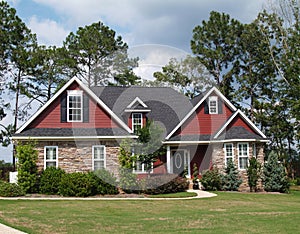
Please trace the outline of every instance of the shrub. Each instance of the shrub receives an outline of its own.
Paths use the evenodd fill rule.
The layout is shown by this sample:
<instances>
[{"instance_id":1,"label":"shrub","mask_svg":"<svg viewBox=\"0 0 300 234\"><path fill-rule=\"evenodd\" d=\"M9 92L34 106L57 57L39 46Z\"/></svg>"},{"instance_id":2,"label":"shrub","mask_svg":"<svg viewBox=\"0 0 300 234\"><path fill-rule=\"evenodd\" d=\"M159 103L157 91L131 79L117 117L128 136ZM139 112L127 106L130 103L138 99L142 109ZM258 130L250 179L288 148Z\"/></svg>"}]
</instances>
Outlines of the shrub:
<instances>
[{"instance_id":1,"label":"shrub","mask_svg":"<svg viewBox=\"0 0 300 234\"><path fill-rule=\"evenodd\" d=\"M59 185L59 189L58 193L63 196L88 197L87 196L95 195L97 190L97 186L95 181L93 177L92 177L90 173L86 173L76 172L74 173L68 173L62 174L61 181Z\"/></svg>"},{"instance_id":2,"label":"shrub","mask_svg":"<svg viewBox=\"0 0 300 234\"><path fill-rule=\"evenodd\" d=\"M108 194L117 194L118 192L116 178L113 176L114 175L106 170L102 169L103 170L98 170L94 172L90 172L91 174L90 176L95 180L96 186L96 193L99 194L103 195Z\"/></svg>"},{"instance_id":3,"label":"shrub","mask_svg":"<svg viewBox=\"0 0 300 234\"><path fill-rule=\"evenodd\" d=\"M297 180L296 185L300 185L300 177L299 176L296 180L296 182Z\"/></svg>"},{"instance_id":4,"label":"shrub","mask_svg":"<svg viewBox=\"0 0 300 234\"><path fill-rule=\"evenodd\" d=\"M201 181L202 185L203 186L205 190L212 191L220 190L222 185L221 176L217 168L215 167L214 167L210 170L204 171L204 172L200 181Z\"/></svg>"},{"instance_id":5,"label":"shrub","mask_svg":"<svg viewBox=\"0 0 300 234\"><path fill-rule=\"evenodd\" d=\"M261 165L257 160L255 157L253 157L249 159L249 166L247 168L248 183L250 188L250 192L257 191L257 183L260 177L261 171Z\"/></svg>"},{"instance_id":6,"label":"shrub","mask_svg":"<svg viewBox=\"0 0 300 234\"><path fill-rule=\"evenodd\" d=\"M175 175L170 174L167 174L163 175L155 175L145 179L145 189L142 191L147 194L161 194L174 193L186 191L188 188L188 183L186 179Z\"/></svg>"},{"instance_id":7,"label":"shrub","mask_svg":"<svg viewBox=\"0 0 300 234\"><path fill-rule=\"evenodd\" d=\"M263 173L264 174L263 179L264 185L264 189L269 192L288 192L289 190L289 184L286 172L284 166L280 163L278 162L278 158L277 154L273 153L270 153L268 157L268 161L264 164Z\"/></svg>"},{"instance_id":8,"label":"shrub","mask_svg":"<svg viewBox=\"0 0 300 234\"><path fill-rule=\"evenodd\" d=\"M0 181L0 196L5 197L14 197L21 196L25 195L25 193L21 186L20 186L17 184L5 182Z\"/></svg>"},{"instance_id":9,"label":"shrub","mask_svg":"<svg viewBox=\"0 0 300 234\"><path fill-rule=\"evenodd\" d=\"M60 185L62 175L66 173L62 170L63 169L52 167L48 167L41 173L40 180L40 193L47 194L58 194L59 188L59 183Z\"/></svg>"},{"instance_id":10,"label":"shrub","mask_svg":"<svg viewBox=\"0 0 300 234\"><path fill-rule=\"evenodd\" d=\"M221 176L222 182L222 189L228 191L237 191L242 182L242 179L240 179L238 170L237 169L232 161L233 160L228 160L227 165L225 169L225 174Z\"/></svg>"},{"instance_id":11,"label":"shrub","mask_svg":"<svg viewBox=\"0 0 300 234\"><path fill-rule=\"evenodd\" d=\"M26 193L32 193L37 191L38 189L38 173L36 163L38 155L38 152L34 149L36 145L30 142L24 145L19 144L16 148L17 153L16 157L18 158L18 183L23 189Z\"/></svg>"},{"instance_id":12,"label":"shrub","mask_svg":"<svg viewBox=\"0 0 300 234\"><path fill-rule=\"evenodd\" d=\"M121 167L119 171L120 173L120 177L119 186L124 192L129 193L139 193L141 190L141 184L139 180L137 179L137 175L133 173L132 174L132 169L122 168Z\"/></svg>"}]
</instances>

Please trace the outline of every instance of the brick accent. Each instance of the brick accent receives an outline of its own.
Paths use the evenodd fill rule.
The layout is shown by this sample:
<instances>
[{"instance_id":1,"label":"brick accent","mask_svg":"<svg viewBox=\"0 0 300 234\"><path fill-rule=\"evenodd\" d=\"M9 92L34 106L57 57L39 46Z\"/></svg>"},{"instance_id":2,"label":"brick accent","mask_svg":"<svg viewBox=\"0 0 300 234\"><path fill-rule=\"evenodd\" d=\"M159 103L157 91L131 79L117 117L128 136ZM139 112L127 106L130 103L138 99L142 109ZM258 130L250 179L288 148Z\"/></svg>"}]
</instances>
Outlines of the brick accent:
<instances>
[{"instance_id":1,"label":"brick accent","mask_svg":"<svg viewBox=\"0 0 300 234\"><path fill-rule=\"evenodd\" d=\"M38 156L38 160L37 164L39 171L44 170L44 146L58 146L58 167L59 167L69 173L74 172L87 172L92 170L92 146L97 145L106 145L106 169L111 172L116 176L118 176L118 171L119 165L118 161L119 147L118 143L115 141L53 141L41 141L37 143Z\"/></svg>"},{"instance_id":2,"label":"brick accent","mask_svg":"<svg viewBox=\"0 0 300 234\"><path fill-rule=\"evenodd\" d=\"M224 172L225 164L225 152L224 154L223 144L217 143L219 144L213 144L212 147L212 161L213 165L217 167L220 172L222 173ZM243 181L239 189L241 191L250 191L250 189L248 183L248 179L246 170L240 170L239 173ZM255 143L256 147L256 156L258 161L263 165L264 159L263 144L261 143ZM234 156L234 163L237 168L238 164L238 155L237 144L240 143L245 143L243 142L234 142L233 144ZM249 142L249 158L253 157L253 143ZM258 185L259 186L257 186L259 190L263 190L262 180L259 180Z\"/></svg>"}]
</instances>

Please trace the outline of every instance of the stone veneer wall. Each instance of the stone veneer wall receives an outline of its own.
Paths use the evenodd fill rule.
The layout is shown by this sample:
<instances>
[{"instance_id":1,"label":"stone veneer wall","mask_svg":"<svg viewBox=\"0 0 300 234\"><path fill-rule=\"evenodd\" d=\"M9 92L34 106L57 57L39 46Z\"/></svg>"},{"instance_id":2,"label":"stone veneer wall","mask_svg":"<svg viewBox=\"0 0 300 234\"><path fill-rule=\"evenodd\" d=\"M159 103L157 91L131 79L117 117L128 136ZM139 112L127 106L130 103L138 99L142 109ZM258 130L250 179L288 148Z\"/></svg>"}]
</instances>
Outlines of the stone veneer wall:
<instances>
[{"instance_id":1,"label":"stone veneer wall","mask_svg":"<svg viewBox=\"0 0 300 234\"><path fill-rule=\"evenodd\" d=\"M69 173L74 172L87 172L92 170L92 146L97 145L106 145L106 169L111 172L117 177L119 173L118 172L119 165L118 161L119 147L118 143L115 141L42 141L37 143L38 157L38 161L37 165L40 172L44 167L44 146L58 146L58 167L64 170Z\"/></svg>"},{"instance_id":2,"label":"stone veneer wall","mask_svg":"<svg viewBox=\"0 0 300 234\"><path fill-rule=\"evenodd\" d=\"M212 147L212 163L217 167L220 172L224 172L225 164L225 155L223 147L223 144L217 143L219 144L214 144ZM239 189L241 191L250 191L250 189L248 183L248 179L246 170L240 170L239 173L243 181ZM255 143L256 145L256 154L257 159L262 165L263 166L264 159L263 144L261 143ZM238 164L238 155L237 144L240 143L245 143L243 142L235 142L233 143L234 153L234 162L237 168ZM253 155L253 143L249 141L249 157L251 158ZM263 190L262 180L259 180L258 185L259 186L257 186L259 190Z\"/></svg>"}]
</instances>

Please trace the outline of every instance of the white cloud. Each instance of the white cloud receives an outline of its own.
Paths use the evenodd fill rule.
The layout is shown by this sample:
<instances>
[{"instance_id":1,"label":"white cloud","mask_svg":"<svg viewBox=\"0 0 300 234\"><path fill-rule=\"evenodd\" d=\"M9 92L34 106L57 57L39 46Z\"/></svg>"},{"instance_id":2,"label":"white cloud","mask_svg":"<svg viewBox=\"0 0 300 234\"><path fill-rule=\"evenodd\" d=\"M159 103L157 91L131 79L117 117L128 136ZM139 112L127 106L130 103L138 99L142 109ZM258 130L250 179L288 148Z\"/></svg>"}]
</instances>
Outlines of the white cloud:
<instances>
[{"instance_id":1,"label":"white cloud","mask_svg":"<svg viewBox=\"0 0 300 234\"><path fill-rule=\"evenodd\" d=\"M36 33L38 38L39 44L52 45L58 45L58 46L62 45L62 44L66 37L69 33L69 31L64 29L62 25L60 25L56 22L48 19L44 19L40 20L35 16L34 16L29 19L28 27L33 31L31 32Z\"/></svg>"}]
</instances>

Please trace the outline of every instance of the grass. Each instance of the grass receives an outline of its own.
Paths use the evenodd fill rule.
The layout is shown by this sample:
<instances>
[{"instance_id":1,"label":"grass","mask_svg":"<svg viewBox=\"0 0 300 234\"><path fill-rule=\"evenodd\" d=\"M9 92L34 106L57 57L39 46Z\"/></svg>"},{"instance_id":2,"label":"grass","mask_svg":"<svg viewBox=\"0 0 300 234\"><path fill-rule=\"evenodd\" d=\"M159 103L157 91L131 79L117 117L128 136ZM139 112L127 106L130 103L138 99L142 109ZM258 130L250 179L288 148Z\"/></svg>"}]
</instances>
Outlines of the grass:
<instances>
[{"instance_id":1,"label":"grass","mask_svg":"<svg viewBox=\"0 0 300 234\"><path fill-rule=\"evenodd\" d=\"M249 194L233 192L219 192L217 197L201 199L183 200L151 200L143 201L135 200L101 201L75 201L67 200L63 201L21 200L0 200L0 222L17 228L28 233L298 233L300 229L300 191L294 191L290 194Z\"/></svg>"}]
</instances>

